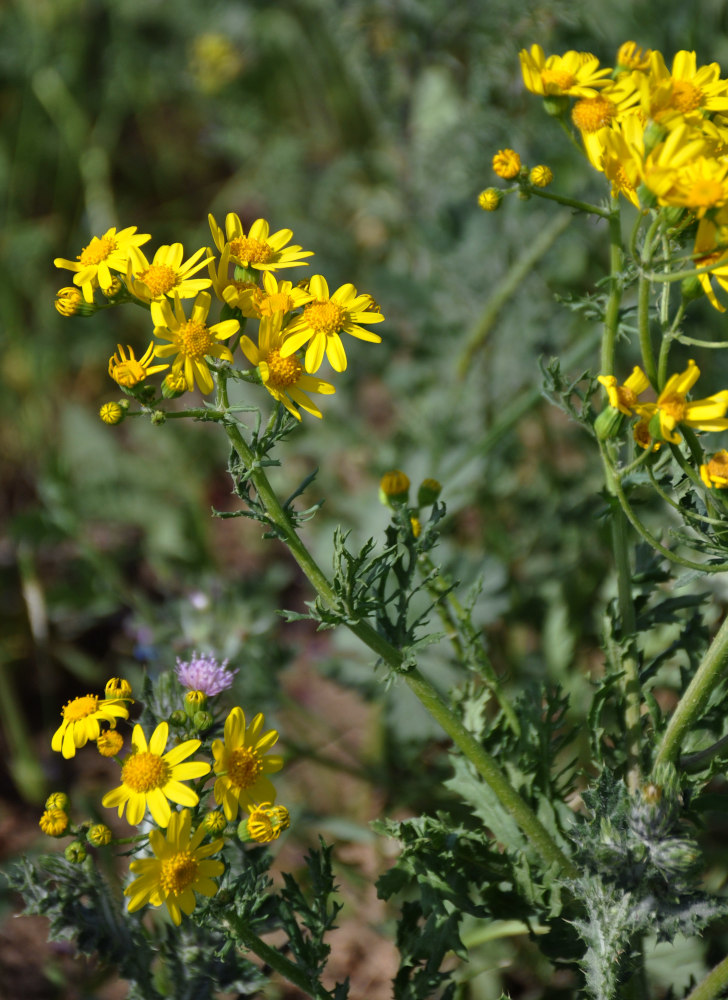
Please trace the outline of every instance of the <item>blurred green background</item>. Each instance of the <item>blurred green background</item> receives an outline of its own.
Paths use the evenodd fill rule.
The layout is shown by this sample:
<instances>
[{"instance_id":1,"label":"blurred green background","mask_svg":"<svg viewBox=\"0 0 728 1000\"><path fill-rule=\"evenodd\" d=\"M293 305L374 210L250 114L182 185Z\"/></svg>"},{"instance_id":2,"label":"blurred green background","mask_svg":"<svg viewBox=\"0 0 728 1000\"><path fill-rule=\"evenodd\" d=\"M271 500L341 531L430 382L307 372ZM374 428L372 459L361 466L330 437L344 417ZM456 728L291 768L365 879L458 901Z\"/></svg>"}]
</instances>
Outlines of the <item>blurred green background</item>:
<instances>
[{"instance_id":1,"label":"blurred green background","mask_svg":"<svg viewBox=\"0 0 728 1000\"><path fill-rule=\"evenodd\" d=\"M522 86L517 53L537 40L548 52L589 49L608 65L625 39L665 52L696 48L699 62L728 62L728 5L723 2L527 2L459 0L324 0L166 3L147 0L8 0L0 9L0 188L4 213L0 230L0 461L0 705L5 773L0 780L0 856L37 847L37 813L48 790L94 779L51 758L48 740L66 698L101 686L109 675L170 668L176 655L210 649L240 668L235 694L248 711L265 710L283 730L293 764L288 788L302 843L322 831L366 853L351 860L355 913L382 859L366 824L375 815L431 808L431 787L448 763L426 749L440 738L399 690L375 696L368 656L345 637L282 624L274 609L300 606L310 596L289 557L248 522L213 520L210 507L231 508L224 439L207 425L102 425L99 404L119 396L105 369L117 342L144 350L150 332L139 309L115 310L90 320L62 318L53 307L54 294L71 276L52 267L53 257L75 257L95 233L131 225L154 235L149 247L180 240L188 254L210 242L206 213L268 219L273 229L290 228L333 288L348 280L374 296L386 317L379 347L352 340L349 365L319 422L309 418L281 449L280 489L321 468L310 496L327 500L305 536L324 565L330 565L332 527L342 523L358 542L383 530L387 517L376 500L378 477L390 467L441 480L448 509L440 557L465 588L484 577L476 611L497 668L514 687L545 676L568 687L577 717L588 696L588 673L598 668L601 610L612 585L599 514L600 473L587 436L539 397L539 356L561 355L574 375L596 364L593 324L555 299L592 290L606 266L606 245L598 226L553 205L509 199L495 216L478 210L477 193L495 181L489 165L495 150L510 145L530 165L549 163L558 189L575 197L602 197L602 181L577 162L567 141ZM97 995L66 957L52 954L23 995L35 998ZM532 972L483 971L473 997L508 986L514 996L527 995L542 971L531 954ZM542 246L500 309L493 294L539 239ZM702 336L721 336L724 319L707 307L698 312ZM0 934L0 963L11 969L17 942L7 923ZM425 665L449 682L447 654L438 648ZM705 376L717 384L723 371L713 351ZM340 769L351 777L352 793L340 801ZM360 991L388 996L387 978ZM514 951L506 944L497 960L511 968ZM18 901L2 898L3 915Z\"/></svg>"}]
</instances>

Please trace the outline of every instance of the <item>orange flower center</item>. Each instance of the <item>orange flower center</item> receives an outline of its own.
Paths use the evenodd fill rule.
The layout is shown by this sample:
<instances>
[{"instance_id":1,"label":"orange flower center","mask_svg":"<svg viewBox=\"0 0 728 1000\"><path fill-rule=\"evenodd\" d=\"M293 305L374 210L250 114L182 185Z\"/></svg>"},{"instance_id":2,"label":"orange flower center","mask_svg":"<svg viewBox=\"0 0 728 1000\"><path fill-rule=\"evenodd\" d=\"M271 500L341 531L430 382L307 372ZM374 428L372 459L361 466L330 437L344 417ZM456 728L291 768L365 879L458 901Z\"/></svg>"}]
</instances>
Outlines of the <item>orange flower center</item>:
<instances>
[{"instance_id":1,"label":"orange flower center","mask_svg":"<svg viewBox=\"0 0 728 1000\"><path fill-rule=\"evenodd\" d=\"M687 413L687 404L684 396L677 394L672 394L659 400L659 408L665 413L677 422L682 421Z\"/></svg>"},{"instance_id":2,"label":"orange flower center","mask_svg":"<svg viewBox=\"0 0 728 1000\"><path fill-rule=\"evenodd\" d=\"M572 119L581 132L593 133L610 124L616 113L616 107L613 102L602 96L597 96L593 98L587 98L577 101L572 111Z\"/></svg>"},{"instance_id":3,"label":"orange flower center","mask_svg":"<svg viewBox=\"0 0 728 1000\"><path fill-rule=\"evenodd\" d=\"M232 751L229 756L228 767L228 776L232 785L237 788L246 789L254 785L262 770L262 764L257 754L249 748L241 747Z\"/></svg>"},{"instance_id":4,"label":"orange flower center","mask_svg":"<svg viewBox=\"0 0 728 1000\"><path fill-rule=\"evenodd\" d=\"M62 715L65 721L70 722L78 721L91 715L97 711L99 702L98 696L90 695L78 697L69 702L62 710Z\"/></svg>"},{"instance_id":5,"label":"orange flower center","mask_svg":"<svg viewBox=\"0 0 728 1000\"><path fill-rule=\"evenodd\" d=\"M689 81L685 80L674 80L672 90L671 105L682 113L685 113L696 110L700 107L703 101L703 95L702 90Z\"/></svg>"},{"instance_id":6,"label":"orange flower center","mask_svg":"<svg viewBox=\"0 0 728 1000\"><path fill-rule=\"evenodd\" d=\"M295 384L299 379L303 371L302 366L295 356L281 357L279 350L272 350L267 353L265 360L269 370L267 381L273 388L284 389Z\"/></svg>"},{"instance_id":7,"label":"orange flower center","mask_svg":"<svg viewBox=\"0 0 728 1000\"><path fill-rule=\"evenodd\" d=\"M553 68L544 68L541 72L541 78L546 92L567 92L576 82L574 75L563 69Z\"/></svg>"},{"instance_id":8,"label":"orange flower center","mask_svg":"<svg viewBox=\"0 0 728 1000\"><path fill-rule=\"evenodd\" d=\"M117 244L116 240L107 236L99 238L94 237L87 247L85 247L77 258L83 265L95 265L107 259L113 251L117 249Z\"/></svg>"},{"instance_id":9,"label":"orange flower center","mask_svg":"<svg viewBox=\"0 0 728 1000\"><path fill-rule=\"evenodd\" d=\"M193 320L189 320L180 326L178 333L181 345L181 352L193 360L199 360L209 353L214 344L214 338L205 324Z\"/></svg>"},{"instance_id":10,"label":"orange flower center","mask_svg":"<svg viewBox=\"0 0 728 1000\"><path fill-rule=\"evenodd\" d=\"M703 178L695 181L690 188L688 195L688 202L689 206L696 206L711 207L716 205L725 200L725 193L724 186L719 182L713 179L707 178Z\"/></svg>"},{"instance_id":11,"label":"orange flower center","mask_svg":"<svg viewBox=\"0 0 728 1000\"><path fill-rule=\"evenodd\" d=\"M134 754L127 759L122 768L122 783L137 793L145 793L157 788L160 788L167 784L170 776L170 769L168 764L158 755L147 751Z\"/></svg>"},{"instance_id":12,"label":"orange flower center","mask_svg":"<svg viewBox=\"0 0 728 1000\"><path fill-rule=\"evenodd\" d=\"M269 262L273 256L275 252L268 243L245 237L238 237L231 240L229 244L231 256L246 265L251 264L264 264Z\"/></svg>"},{"instance_id":13,"label":"orange flower center","mask_svg":"<svg viewBox=\"0 0 728 1000\"><path fill-rule=\"evenodd\" d=\"M159 882L163 891L169 895L179 895L197 879L198 863L188 849L175 854L162 862Z\"/></svg>"},{"instance_id":14,"label":"orange flower center","mask_svg":"<svg viewBox=\"0 0 728 1000\"><path fill-rule=\"evenodd\" d=\"M172 289L177 283L177 273L173 268L167 265L162 265L152 264L149 268L137 275L138 279L146 285L152 297L156 298L164 295Z\"/></svg>"},{"instance_id":15,"label":"orange flower center","mask_svg":"<svg viewBox=\"0 0 728 1000\"><path fill-rule=\"evenodd\" d=\"M304 306L304 321L317 335L322 333L327 335L337 333L341 330L346 320L347 314L345 309L337 303L331 300L325 301L316 301Z\"/></svg>"}]
</instances>

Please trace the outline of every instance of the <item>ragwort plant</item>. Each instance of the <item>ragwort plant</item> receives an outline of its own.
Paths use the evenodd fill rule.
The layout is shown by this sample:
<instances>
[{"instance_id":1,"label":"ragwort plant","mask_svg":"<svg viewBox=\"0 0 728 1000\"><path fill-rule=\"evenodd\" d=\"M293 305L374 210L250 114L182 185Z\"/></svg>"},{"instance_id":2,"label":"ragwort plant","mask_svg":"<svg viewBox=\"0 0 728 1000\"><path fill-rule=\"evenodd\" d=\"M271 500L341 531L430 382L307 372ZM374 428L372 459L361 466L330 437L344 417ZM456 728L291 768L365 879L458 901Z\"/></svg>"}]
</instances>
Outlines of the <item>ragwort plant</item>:
<instances>
[{"instance_id":1,"label":"ragwort plant","mask_svg":"<svg viewBox=\"0 0 728 1000\"><path fill-rule=\"evenodd\" d=\"M358 551L337 531L331 573L318 566L298 532L319 507L298 504L313 476L281 500L267 476L303 416L323 417L311 395L331 395L336 387L318 375L325 359L335 374L346 369L356 339L376 345L384 315L372 296L347 283L332 292L320 273L294 284L276 273L309 264L310 253L260 218L247 229L234 213L221 226L210 216L213 245L186 257L181 243L158 248L150 260L141 248L151 239L131 227L96 235L74 260L55 260L75 275L56 300L63 316L86 317L130 302L150 313L154 337L144 351L118 345L108 368L124 397L101 406L101 419L110 426L132 419L208 421L230 442L229 472L239 508L218 516L255 518L267 536L287 545L314 591L303 617L323 628L347 628L374 655L383 683L405 683L452 741L447 807L423 816L377 822L377 831L400 842L398 858L377 884L382 898L403 897L395 939L401 958L393 995L407 1000L467 991L468 936L462 929L503 920L529 934L547 958L576 970L575 991L600 999L652 996L645 963L646 938L670 942L728 916L728 902L706 891L697 832L728 754L725 667L728 656L728 619L710 639L708 594L685 593L682 584L728 570L728 454L715 436L728 428L728 388L691 398L701 373L694 361L675 366L672 345L719 349L688 332L691 304L702 296L721 312L728 279L728 86L717 64L698 67L694 52L680 51L669 68L662 54L626 42L611 69L582 51L546 56L538 44L520 54L524 83L573 142L576 156L603 176L606 197L596 205L553 190L553 172L543 163L529 169L511 148L496 152L491 167L506 186L484 189L478 203L491 213L510 195L545 199L594 220L608 241L610 269L594 295L568 305L601 326L601 353L592 373L569 377L556 360L543 365L546 394L584 427L604 465L604 517L610 525L617 590L604 619L605 669L594 687L589 715L591 756L579 774L566 694L547 683L512 698L497 676L471 614L476 593L463 600L437 563L438 524L446 513L438 481L426 478L412 500L408 475L393 470L381 480L381 497L392 513L382 545L371 539ZM288 874L274 891L265 847L290 824L270 777L284 765L261 715L222 705L233 674L207 655L145 682L142 715L125 737L133 694L126 680L110 679L104 694L75 698L66 705L51 747L68 759L90 743L120 765L120 783L100 799L140 832L119 839L105 824L73 821L67 796L52 794L39 824L47 835L74 838L64 852L25 861L12 877L32 912L48 915L54 936L73 936L79 948L117 965L137 998L212 996L218 990L258 993L271 969L316 998L346 996L348 985L323 986L328 932L337 916L330 846L310 853L307 893ZM440 690L417 666L423 646L448 640L464 674L452 691ZM689 992L690 1000L709 1000L728 987L728 957ZM133 857L119 885L102 853L120 847ZM653 693L675 686L675 707L667 712ZM275 401L265 422L259 408L263 388ZM274 947L260 935L282 929L285 943ZM143 913L164 906L170 920L146 920ZM246 960L249 951L261 958L264 970Z\"/></svg>"}]
</instances>

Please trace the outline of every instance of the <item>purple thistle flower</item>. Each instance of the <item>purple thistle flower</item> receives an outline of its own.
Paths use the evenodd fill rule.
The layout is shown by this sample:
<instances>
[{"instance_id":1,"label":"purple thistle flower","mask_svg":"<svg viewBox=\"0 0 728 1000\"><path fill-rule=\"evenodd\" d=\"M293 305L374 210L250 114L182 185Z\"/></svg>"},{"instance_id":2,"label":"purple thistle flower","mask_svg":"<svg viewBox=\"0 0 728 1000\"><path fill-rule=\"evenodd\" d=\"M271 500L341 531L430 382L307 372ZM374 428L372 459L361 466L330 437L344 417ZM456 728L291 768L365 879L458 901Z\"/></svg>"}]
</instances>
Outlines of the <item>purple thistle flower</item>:
<instances>
[{"instance_id":1,"label":"purple thistle flower","mask_svg":"<svg viewBox=\"0 0 728 1000\"><path fill-rule=\"evenodd\" d=\"M220 665L212 655L198 657L195 650L190 661L183 661L177 658L176 673L181 684L191 690L201 691L209 697L218 694L232 686L234 677L238 673L237 669L231 671L227 669L228 659L224 660Z\"/></svg>"}]
</instances>

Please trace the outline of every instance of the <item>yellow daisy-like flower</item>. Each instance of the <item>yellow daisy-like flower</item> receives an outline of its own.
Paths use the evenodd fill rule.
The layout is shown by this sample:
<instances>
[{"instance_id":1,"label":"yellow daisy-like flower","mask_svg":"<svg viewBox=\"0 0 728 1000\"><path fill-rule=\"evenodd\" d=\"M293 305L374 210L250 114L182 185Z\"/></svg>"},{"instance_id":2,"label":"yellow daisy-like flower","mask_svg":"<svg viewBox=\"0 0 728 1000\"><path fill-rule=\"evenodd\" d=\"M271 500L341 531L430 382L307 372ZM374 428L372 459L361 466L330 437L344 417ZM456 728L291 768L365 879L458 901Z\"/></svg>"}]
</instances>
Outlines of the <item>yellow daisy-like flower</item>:
<instances>
[{"instance_id":1,"label":"yellow daisy-like flower","mask_svg":"<svg viewBox=\"0 0 728 1000\"><path fill-rule=\"evenodd\" d=\"M633 426L633 437L636 444L645 450L651 449L654 452L660 449L662 442L654 440L650 432L650 421L646 418L640 418Z\"/></svg>"},{"instance_id":2,"label":"yellow daisy-like flower","mask_svg":"<svg viewBox=\"0 0 728 1000\"><path fill-rule=\"evenodd\" d=\"M188 809L172 813L165 837L160 830L151 831L148 839L155 857L132 860L129 870L139 875L125 890L125 895L131 897L126 908L132 913L147 904L158 907L165 903L174 924L180 925L183 913L189 916L196 904L195 892L207 897L215 896L218 886L212 879L224 873L223 861L206 859L222 849L224 841L220 838L206 845L201 845L207 829L201 824L191 836L191 817Z\"/></svg>"},{"instance_id":3,"label":"yellow daisy-like flower","mask_svg":"<svg viewBox=\"0 0 728 1000\"><path fill-rule=\"evenodd\" d=\"M572 109L572 120L580 132L586 153L593 166L598 170L602 171L602 160L606 137L620 119L624 118L640 100L640 94L634 78L634 74L626 74L607 87L594 97L578 99Z\"/></svg>"},{"instance_id":4,"label":"yellow daisy-like flower","mask_svg":"<svg viewBox=\"0 0 728 1000\"><path fill-rule=\"evenodd\" d=\"M136 234L137 226L132 226L119 231L114 226L101 237L93 237L91 241L73 261L57 257L54 261L55 267L68 269L76 272L72 282L82 289L84 299L88 302L92 302L95 288L99 287L105 291L110 289L114 280L111 271L125 272L131 252L152 238L150 234Z\"/></svg>"},{"instance_id":5,"label":"yellow daisy-like flower","mask_svg":"<svg viewBox=\"0 0 728 1000\"><path fill-rule=\"evenodd\" d=\"M639 164L642 182L657 198L667 205L670 193L674 188L683 169L705 154L707 145L705 137L687 124L683 122L669 131L663 141L656 144L646 157L643 164Z\"/></svg>"},{"instance_id":6,"label":"yellow daisy-like flower","mask_svg":"<svg viewBox=\"0 0 728 1000\"><path fill-rule=\"evenodd\" d=\"M705 485L709 488L717 488L724 489L728 487L728 451L722 450L712 456L710 460L700 466L700 475Z\"/></svg>"},{"instance_id":7,"label":"yellow daisy-like flower","mask_svg":"<svg viewBox=\"0 0 728 1000\"><path fill-rule=\"evenodd\" d=\"M540 188L544 188L551 184L553 180L553 171L546 165L537 165L531 169L528 179L533 186Z\"/></svg>"},{"instance_id":8,"label":"yellow daisy-like flower","mask_svg":"<svg viewBox=\"0 0 728 1000\"><path fill-rule=\"evenodd\" d=\"M519 174L521 167L521 160L519 154L511 149L499 150L493 157L492 162L492 169L500 178L509 180L514 178Z\"/></svg>"},{"instance_id":9,"label":"yellow daisy-like flower","mask_svg":"<svg viewBox=\"0 0 728 1000\"><path fill-rule=\"evenodd\" d=\"M287 343L286 330L281 330L284 313L278 312L271 315L264 315L260 322L257 347L246 334L241 340L241 347L248 360L259 369L262 382L271 395L286 407L297 420L301 418L296 406L321 419L322 413L305 393L333 394L335 390L333 385L305 372L298 358L292 354L284 355L283 350Z\"/></svg>"},{"instance_id":10,"label":"yellow daisy-like flower","mask_svg":"<svg viewBox=\"0 0 728 1000\"><path fill-rule=\"evenodd\" d=\"M116 757L122 748L124 740L121 734L116 730L109 730L99 736L96 742L97 749L101 756L108 757Z\"/></svg>"},{"instance_id":11,"label":"yellow daisy-like flower","mask_svg":"<svg viewBox=\"0 0 728 1000\"><path fill-rule=\"evenodd\" d=\"M287 246L294 233L289 229L283 229L271 234L269 224L265 219L258 219L251 225L246 236L240 217L233 213L227 213L224 232L210 213L208 219L214 243L220 253L228 246L230 259L241 267L252 268L263 271L274 271L281 268L308 264L302 258L312 256L313 252L304 250L298 245Z\"/></svg>"},{"instance_id":12,"label":"yellow daisy-like flower","mask_svg":"<svg viewBox=\"0 0 728 1000\"><path fill-rule=\"evenodd\" d=\"M97 695L87 694L73 699L66 704L62 710L63 721L52 737L51 747L68 759L75 756L76 749L80 749L90 740L96 740L101 734L100 723L104 722L115 729L117 719L128 719L128 711L121 698L108 699Z\"/></svg>"},{"instance_id":13,"label":"yellow daisy-like flower","mask_svg":"<svg viewBox=\"0 0 728 1000\"><path fill-rule=\"evenodd\" d=\"M570 50L563 55L552 55L546 58L543 48L535 43L530 50L522 50L519 55L524 84L530 92L545 97L560 96L583 97L593 97L607 82L606 78L611 74L611 68L599 68L599 60L592 54Z\"/></svg>"},{"instance_id":14,"label":"yellow daisy-like flower","mask_svg":"<svg viewBox=\"0 0 728 1000\"><path fill-rule=\"evenodd\" d=\"M720 79L720 65L716 62L697 68L696 53L681 49L674 57L671 69L667 69L663 56L659 51L652 52L649 73L642 76L643 104L645 112L656 121L668 125L672 119L700 118L704 112L728 111L728 80Z\"/></svg>"},{"instance_id":15,"label":"yellow daisy-like flower","mask_svg":"<svg viewBox=\"0 0 728 1000\"><path fill-rule=\"evenodd\" d=\"M191 317L187 319L179 297L175 296L174 309L166 300L152 309L155 322L154 336L170 343L156 346L155 353L159 358L177 355L169 377L184 373L186 388L191 391L196 383L205 395L213 391L214 383L205 358L211 356L232 361L232 354L229 348L219 342L232 336L239 330L240 324L236 319L225 320L208 327L206 323L211 304L211 296L205 292L200 292L194 302Z\"/></svg>"},{"instance_id":16,"label":"yellow daisy-like flower","mask_svg":"<svg viewBox=\"0 0 728 1000\"><path fill-rule=\"evenodd\" d=\"M49 836L55 837L59 837L63 835L69 826L69 818L65 811L57 809L46 809L43 813L39 821L39 825L43 833Z\"/></svg>"},{"instance_id":17,"label":"yellow daisy-like flower","mask_svg":"<svg viewBox=\"0 0 728 1000\"><path fill-rule=\"evenodd\" d=\"M381 337L362 327L361 323L371 324L383 321L385 316L371 308L372 302L370 295L359 294L352 284L341 285L331 296L326 280L320 275L313 275L308 286L314 300L304 306L303 314L286 327L286 339L281 351L282 358L290 356L309 340L305 358L305 365L308 372L318 371L325 354L333 368L339 372L346 370L347 361L340 333L346 333L359 339L374 343L381 343Z\"/></svg>"},{"instance_id":18,"label":"yellow daisy-like flower","mask_svg":"<svg viewBox=\"0 0 728 1000\"><path fill-rule=\"evenodd\" d=\"M278 740L278 731L270 730L261 735L265 717L260 713L255 716L247 728L244 714L241 708L235 706L227 717L224 728L224 742L218 739L213 741L212 750L215 759L214 770L218 776L214 786L215 801L222 804L226 819L230 821L236 818L240 805L252 806L260 802L274 802L276 795L275 788L265 775L279 771L283 765L283 757L265 754Z\"/></svg>"},{"instance_id":19,"label":"yellow daisy-like flower","mask_svg":"<svg viewBox=\"0 0 728 1000\"><path fill-rule=\"evenodd\" d=\"M643 418L649 420L649 431L653 439L667 441L675 444L680 442L681 437L675 428L679 423L697 429L710 432L728 429L728 419L724 418L728 407L728 390L724 390L704 399L692 401L687 401L687 394L698 379L700 371L694 361L690 360L685 371L671 376L668 380L655 403L638 404L633 408Z\"/></svg>"},{"instance_id":20,"label":"yellow daisy-like flower","mask_svg":"<svg viewBox=\"0 0 728 1000\"><path fill-rule=\"evenodd\" d=\"M640 49L634 41L627 41L620 46L617 54L615 70L617 74L634 71L648 71L652 55L652 49Z\"/></svg>"},{"instance_id":21,"label":"yellow daisy-like flower","mask_svg":"<svg viewBox=\"0 0 728 1000\"><path fill-rule=\"evenodd\" d=\"M167 799L184 806L195 806L200 801L197 793L181 782L201 777L210 771L210 764L196 761L181 763L199 748L201 741L194 739L183 742L165 753L169 730L168 722L162 722L155 728L148 745L141 725L135 725L131 739L133 751L124 761L121 774L122 785L103 796L102 805L111 808L118 807L118 815L122 816L125 806L127 820L133 827L141 823L148 808L157 825L164 828L169 824L172 813Z\"/></svg>"},{"instance_id":22,"label":"yellow daisy-like flower","mask_svg":"<svg viewBox=\"0 0 728 1000\"><path fill-rule=\"evenodd\" d=\"M645 374L639 367L635 366L632 372L622 385L618 384L617 379L613 376L598 376L598 380L606 389L609 401L609 405L627 416L631 415L637 402L637 397L649 387L649 380Z\"/></svg>"},{"instance_id":23,"label":"yellow daisy-like flower","mask_svg":"<svg viewBox=\"0 0 728 1000\"><path fill-rule=\"evenodd\" d=\"M250 815L247 821L247 827L248 833L252 840L259 843L268 843L278 838L282 832L290 826L290 815L285 806L272 806L270 802L265 802L250 808Z\"/></svg>"},{"instance_id":24,"label":"yellow daisy-like flower","mask_svg":"<svg viewBox=\"0 0 728 1000\"><path fill-rule=\"evenodd\" d=\"M125 411L117 402L109 401L101 406L99 413L101 420L108 425L115 425L120 423L125 417Z\"/></svg>"},{"instance_id":25,"label":"yellow daisy-like flower","mask_svg":"<svg viewBox=\"0 0 728 1000\"><path fill-rule=\"evenodd\" d=\"M295 286L289 281L278 281L269 270L263 273L263 288L255 284L240 282L230 283L223 292L223 299L232 307L237 307L247 318L259 318L272 315L277 312L288 313L303 306L312 300L313 296L307 287Z\"/></svg>"},{"instance_id":26,"label":"yellow daisy-like flower","mask_svg":"<svg viewBox=\"0 0 728 1000\"><path fill-rule=\"evenodd\" d=\"M67 286L62 288L57 292L54 305L57 311L64 317L71 317L79 312L83 299L82 292L77 288L73 286Z\"/></svg>"},{"instance_id":27,"label":"yellow daisy-like flower","mask_svg":"<svg viewBox=\"0 0 728 1000\"><path fill-rule=\"evenodd\" d=\"M685 165L677 172L669 189L662 192L658 199L662 204L686 207L700 219L709 211L720 208L728 204L728 163L706 156L699 156Z\"/></svg>"},{"instance_id":28,"label":"yellow daisy-like flower","mask_svg":"<svg viewBox=\"0 0 728 1000\"><path fill-rule=\"evenodd\" d=\"M211 258L204 256L207 251L204 247L197 250L188 260L183 263L184 252L181 242L158 247L151 264L140 250L132 248L127 266L127 283L130 290L140 300L152 304L152 318L156 324L159 316L155 311L154 306L166 301L166 297L191 298L210 286L211 282L210 278L192 278L194 274L207 264Z\"/></svg>"},{"instance_id":29,"label":"yellow daisy-like flower","mask_svg":"<svg viewBox=\"0 0 728 1000\"><path fill-rule=\"evenodd\" d=\"M137 360L131 347L127 344L128 358L121 345L117 345L117 352L110 358L108 367L109 375L119 385L126 388L131 388L145 380L148 376L167 369L167 364L152 365L155 347L151 341L146 351L140 359Z\"/></svg>"},{"instance_id":30,"label":"yellow daisy-like flower","mask_svg":"<svg viewBox=\"0 0 728 1000\"><path fill-rule=\"evenodd\" d=\"M611 195L615 198L621 195L627 198L636 208L641 208L637 191L641 181L644 158L644 125L641 114L633 112L615 123L614 128L605 129L600 167L611 184Z\"/></svg>"},{"instance_id":31,"label":"yellow daisy-like flower","mask_svg":"<svg viewBox=\"0 0 728 1000\"><path fill-rule=\"evenodd\" d=\"M711 267L711 272L697 275L698 280L706 296L713 307L722 312L725 308L718 299L711 283L714 277L720 287L728 292L728 232L724 227L716 226L714 222L705 217L699 222L694 245L694 264L695 268Z\"/></svg>"}]
</instances>

